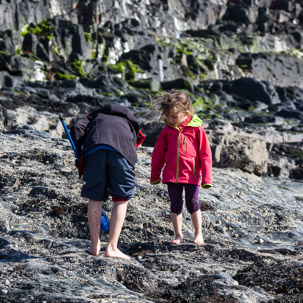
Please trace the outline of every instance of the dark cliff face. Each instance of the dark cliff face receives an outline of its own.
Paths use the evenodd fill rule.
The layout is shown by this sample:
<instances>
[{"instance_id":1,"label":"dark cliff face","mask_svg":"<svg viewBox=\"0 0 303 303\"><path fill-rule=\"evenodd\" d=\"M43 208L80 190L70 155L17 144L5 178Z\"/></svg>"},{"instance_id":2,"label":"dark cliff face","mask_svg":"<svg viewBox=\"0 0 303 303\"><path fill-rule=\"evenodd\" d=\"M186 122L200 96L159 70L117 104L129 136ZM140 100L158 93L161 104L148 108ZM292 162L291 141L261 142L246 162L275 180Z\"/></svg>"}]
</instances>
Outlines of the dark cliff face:
<instances>
[{"instance_id":1,"label":"dark cliff face","mask_svg":"<svg viewBox=\"0 0 303 303\"><path fill-rule=\"evenodd\" d=\"M20 2L2 1L1 8L3 17L0 22L1 34L1 70L3 75L7 71L7 77L22 75L24 80L52 80L64 78L62 74L84 78L93 78L100 73L99 69L105 67L109 73L115 73L128 80L151 77L161 82L174 80L179 77L185 77L198 86L203 79L230 80L250 76L282 86L303 86L298 78L302 77L302 3L298 1L222 1L146 1L86 1L24 1ZM139 70L129 71L128 60L137 65ZM8 82L2 82L2 87L10 86ZM127 69L126 75L120 69Z\"/></svg>"},{"instance_id":2,"label":"dark cliff face","mask_svg":"<svg viewBox=\"0 0 303 303\"><path fill-rule=\"evenodd\" d=\"M290 149L282 143L293 143L301 141L303 114L303 46L303 6L300 0L278 0L250 1L239 0L147 1L71 1L1 1L0 40L0 87L5 94L17 93L13 98L16 102L8 102L4 96L0 101L5 110L12 110L23 104L28 104L39 110L74 117L103 104L118 102L135 108L139 116L156 92L174 88L188 91L192 99L196 113L203 119L226 119L236 127L258 130L264 136L264 127L272 127L276 133L270 135L265 131L265 140L269 154L273 150ZM147 144L153 146L159 127L154 128L155 119L147 120L141 118L142 125L148 136ZM282 169L274 160L263 171L279 176ZM292 159L288 161L288 169L301 169L302 163ZM7 118L5 124L18 126ZM222 166L222 158L215 165Z\"/></svg>"},{"instance_id":3,"label":"dark cliff face","mask_svg":"<svg viewBox=\"0 0 303 303\"><path fill-rule=\"evenodd\" d=\"M157 0L153 1L91 0L0 0L0 266L0 302L63 303L124 302L139 303L160 302L164 303L189 302L270 303L303 302L302 182L289 180L303 178L303 134L302 29L303 23L302 0ZM119 244L122 251L131 256L130 262L103 257L109 234L101 233L102 249L99 258L87 254L89 234L86 199L80 197L82 183L74 166L73 152L58 118L62 114L68 126L79 116L100 106L113 103L125 104L134 112L147 139L138 150L138 162L136 166L137 192L129 205ZM194 233L189 212L183 211L184 241L181 245L171 245L173 235L167 189L163 183L153 187L149 182L152 147L163 124L158 121L155 112L149 109L150 99L157 93L172 88L186 90L192 99L195 111L202 119L212 148L214 163L212 188L200 191L199 198L203 219L202 223L205 245L198 246L193 243ZM102 205L106 213L110 214L113 204L109 201ZM276 176L285 180L258 177L265 175Z\"/></svg>"}]
</instances>

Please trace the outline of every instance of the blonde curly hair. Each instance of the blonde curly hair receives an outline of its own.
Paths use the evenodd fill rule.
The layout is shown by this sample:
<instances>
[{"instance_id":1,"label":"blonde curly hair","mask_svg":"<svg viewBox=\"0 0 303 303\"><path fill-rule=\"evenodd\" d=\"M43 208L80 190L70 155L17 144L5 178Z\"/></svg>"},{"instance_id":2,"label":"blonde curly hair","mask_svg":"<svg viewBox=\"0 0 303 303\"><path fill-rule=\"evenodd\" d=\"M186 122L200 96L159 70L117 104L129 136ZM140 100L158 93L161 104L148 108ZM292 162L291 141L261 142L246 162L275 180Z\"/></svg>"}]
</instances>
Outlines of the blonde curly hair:
<instances>
[{"instance_id":1,"label":"blonde curly hair","mask_svg":"<svg viewBox=\"0 0 303 303\"><path fill-rule=\"evenodd\" d=\"M192 105L191 99L189 97L187 93L176 90L175 91L174 89L163 95L159 95L154 98L151 102L153 107L160 113L161 117L162 118L163 118L168 115L168 113L172 111L172 110L178 113L182 113L189 112L189 115L193 116L194 112Z\"/></svg>"}]
</instances>

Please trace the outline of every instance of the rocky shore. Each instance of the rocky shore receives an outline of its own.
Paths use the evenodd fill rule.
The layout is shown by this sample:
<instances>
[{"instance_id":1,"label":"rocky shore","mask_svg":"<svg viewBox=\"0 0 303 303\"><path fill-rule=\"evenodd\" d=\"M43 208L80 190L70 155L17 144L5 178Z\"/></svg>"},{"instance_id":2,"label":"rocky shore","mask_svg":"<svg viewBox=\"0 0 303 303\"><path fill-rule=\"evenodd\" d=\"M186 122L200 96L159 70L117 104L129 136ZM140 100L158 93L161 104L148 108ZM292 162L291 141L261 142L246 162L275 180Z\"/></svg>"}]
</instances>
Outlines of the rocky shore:
<instances>
[{"instance_id":1,"label":"rocky shore","mask_svg":"<svg viewBox=\"0 0 303 303\"><path fill-rule=\"evenodd\" d=\"M214 187L208 190L200 190L205 246L193 245L193 230L189 215L184 211L185 241L182 245L171 245L169 241L173 236L167 191L164 185L152 186L148 183L152 148L142 146L138 151L138 160L136 171L138 182L137 193L130 203L120 242L121 249L132 257L130 261L110 259L103 256L108 234L102 234L102 251L100 257L93 257L86 252L89 242L86 208L87 202L79 196L82 180L79 180L74 166L73 153L67 140L53 137L44 132L23 128L16 131L5 131L0 134L1 141L0 150L1 165L0 172L1 207L0 228L0 302L240 302L302 302L303 268L302 264L303 250L303 210L302 197L296 199L288 191L272 189L264 179L237 169L214 168ZM110 212L113 203L109 201L103 205L106 212Z\"/></svg>"},{"instance_id":2,"label":"rocky shore","mask_svg":"<svg viewBox=\"0 0 303 303\"><path fill-rule=\"evenodd\" d=\"M204 120L222 120L211 125L216 167L236 167L249 172L283 178L303 180L303 123L303 85L301 80L303 75L303 6L300 0L267 0L255 1L233 0L156 1L92 0L70 0L26 1L18 2L5 0L0 3L2 15L0 22L0 103L4 118L4 129L11 129L22 123L53 133L57 132L58 123L53 121L52 114L63 114L68 123L78 115L83 114L100 105L116 102L130 106L141 116L145 114L151 99L157 93L175 88L187 91L192 99L195 112ZM141 124L149 138L144 145L152 147L160 128L153 117L141 117ZM48 112L51 121L33 121L34 110ZM19 121L18 117L27 111L28 121ZM242 152L232 159L229 154L240 148Z\"/></svg>"},{"instance_id":3,"label":"rocky shore","mask_svg":"<svg viewBox=\"0 0 303 303\"><path fill-rule=\"evenodd\" d=\"M303 7L300 0L215 0L173 1L75 0L15 1L0 1L0 218L0 302L67 303L109 302L113 303L136 302L182 303L186 302L303 303L303 84ZM122 251L131 256L131 261L105 258L104 251L108 235L101 234L102 246L101 256L94 257L87 253L89 234L87 220L87 201L79 197L82 183L74 166L74 155L59 119L62 115L68 127L80 116L108 103L119 103L129 107L135 114L147 139L138 151L136 196L130 202L119 245ZM150 100L156 94L174 88L189 92L196 113L203 121L213 152L213 188L200 191L205 246L193 245L193 230L188 212L184 211L184 244L170 245L173 236L167 191L164 185L150 186L149 181L151 155L155 141L163 125L150 107ZM109 200L103 207L109 215L113 204Z\"/></svg>"}]
</instances>

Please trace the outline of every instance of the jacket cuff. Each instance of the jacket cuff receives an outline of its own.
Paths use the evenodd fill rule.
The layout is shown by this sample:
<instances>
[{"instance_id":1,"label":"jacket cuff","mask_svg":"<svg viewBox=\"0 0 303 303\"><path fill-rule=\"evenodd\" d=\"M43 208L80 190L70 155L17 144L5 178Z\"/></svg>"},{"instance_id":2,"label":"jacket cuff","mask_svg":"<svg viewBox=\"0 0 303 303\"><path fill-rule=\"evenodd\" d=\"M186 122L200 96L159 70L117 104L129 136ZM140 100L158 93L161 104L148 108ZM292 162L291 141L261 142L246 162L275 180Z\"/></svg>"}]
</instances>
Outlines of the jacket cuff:
<instances>
[{"instance_id":1,"label":"jacket cuff","mask_svg":"<svg viewBox=\"0 0 303 303\"><path fill-rule=\"evenodd\" d=\"M212 187L212 184L206 183L202 185L202 188L207 189Z\"/></svg>"},{"instance_id":2,"label":"jacket cuff","mask_svg":"<svg viewBox=\"0 0 303 303\"><path fill-rule=\"evenodd\" d=\"M155 180L150 182L151 185L155 185L160 183L161 181L161 179L157 179Z\"/></svg>"}]
</instances>

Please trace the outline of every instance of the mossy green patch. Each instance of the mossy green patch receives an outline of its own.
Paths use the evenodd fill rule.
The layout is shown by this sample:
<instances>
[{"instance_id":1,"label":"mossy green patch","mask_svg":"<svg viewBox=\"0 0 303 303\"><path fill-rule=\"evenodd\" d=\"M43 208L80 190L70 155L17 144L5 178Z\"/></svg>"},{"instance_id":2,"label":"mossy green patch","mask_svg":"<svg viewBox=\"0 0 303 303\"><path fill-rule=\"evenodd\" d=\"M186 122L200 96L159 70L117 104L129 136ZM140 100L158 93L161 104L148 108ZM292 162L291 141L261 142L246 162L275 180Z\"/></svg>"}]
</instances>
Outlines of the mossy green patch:
<instances>
[{"instance_id":1,"label":"mossy green patch","mask_svg":"<svg viewBox=\"0 0 303 303\"><path fill-rule=\"evenodd\" d=\"M22 29L21 36L23 37L28 33L30 33L36 35L40 37L43 37L49 40L51 40L52 34L53 36L52 29L50 24L50 20L46 20L46 19L36 25L32 24L28 25L29 24L25 25L25 27L23 31Z\"/></svg>"},{"instance_id":2,"label":"mossy green patch","mask_svg":"<svg viewBox=\"0 0 303 303\"><path fill-rule=\"evenodd\" d=\"M217 60L218 51L213 51L208 45L213 43L211 39L201 38L183 37L179 39L175 38L169 38L165 37L161 39L161 38L157 37L157 41L161 46L163 52L167 52L169 57L171 58L171 64L179 66L182 71L183 76L191 80L197 80L198 82L202 81L207 77L208 73L215 70L215 63Z\"/></svg>"},{"instance_id":3,"label":"mossy green patch","mask_svg":"<svg viewBox=\"0 0 303 303\"><path fill-rule=\"evenodd\" d=\"M126 65L125 76L125 80L134 80L136 72L137 73L144 73L144 71L139 68L138 65L134 64L131 60L128 60L124 61Z\"/></svg>"},{"instance_id":4,"label":"mossy green patch","mask_svg":"<svg viewBox=\"0 0 303 303\"><path fill-rule=\"evenodd\" d=\"M57 71L56 75L59 81L60 80L71 80L76 78L76 77L75 75L65 74L58 72Z\"/></svg>"},{"instance_id":5,"label":"mossy green patch","mask_svg":"<svg viewBox=\"0 0 303 303\"><path fill-rule=\"evenodd\" d=\"M130 60L123 60L114 65L113 64L109 64L107 69L111 69L121 74L122 78L128 81L131 81L135 79L135 74L138 73L144 73L144 71L139 68L138 65L137 65Z\"/></svg>"},{"instance_id":6,"label":"mossy green patch","mask_svg":"<svg viewBox=\"0 0 303 303\"><path fill-rule=\"evenodd\" d=\"M40 61L42 60L35 55L31 53L30 52L29 57L32 61Z\"/></svg>"},{"instance_id":7,"label":"mossy green patch","mask_svg":"<svg viewBox=\"0 0 303 303\"><path fill-rule=\"evenodd\" d=\"M82 76L82 77L87 78L88 76L88 74L84 72L82 68L83 68L84 62L83 60L74 60L71 64L74 70Z\"/></svg>"},{"instance_id":8,"label":"mossy green patch","mask_svg":"<svg viewBox=\"0 0 303 303\"><path fill-rule=\"evenodd\" d=\"M90 42L92 41L92 37L90 33L84 32L84 35L87 41Z\"/></svg>"},{"instance_id":9,"label":"mossy green patch","mask_svg":"<svg viewBox=\"0 0 303 303\"><path fill-rule=\"evenodd\" d=\"M207 97L201 97L197 96L194 101L193 103L193 107L196 113L197 112L201 112L208 110L213 109L214 105L214 104L213 100Z\"/></svg>"},{"instance_id":10,"label":"mossy green patch","mask_svg":"<svg viewBox=\"0 0 303 303\"><path fill-rule=\"evenodd\" d=\"M21 55L22 54L22 50L21 47L18 47L16 51L16 55Z\"/></svg>"},{"instance_id":11,"label":"mossy green patch","mask_svg":"<svg viewBox=\"0 0 303 303\"><path fill-rule=\"evenodd\" d=\"M116 64L109 64L108 67L114 70L119 73L121 73L121 74L123 77L126 69L126 63L124 62L119 62Z\"/></svg>"}]
</instances>

